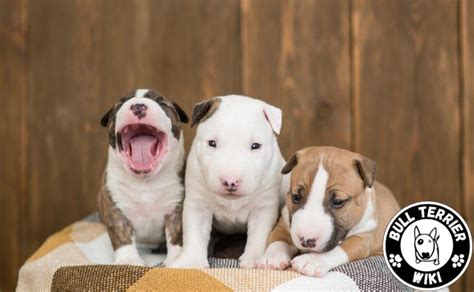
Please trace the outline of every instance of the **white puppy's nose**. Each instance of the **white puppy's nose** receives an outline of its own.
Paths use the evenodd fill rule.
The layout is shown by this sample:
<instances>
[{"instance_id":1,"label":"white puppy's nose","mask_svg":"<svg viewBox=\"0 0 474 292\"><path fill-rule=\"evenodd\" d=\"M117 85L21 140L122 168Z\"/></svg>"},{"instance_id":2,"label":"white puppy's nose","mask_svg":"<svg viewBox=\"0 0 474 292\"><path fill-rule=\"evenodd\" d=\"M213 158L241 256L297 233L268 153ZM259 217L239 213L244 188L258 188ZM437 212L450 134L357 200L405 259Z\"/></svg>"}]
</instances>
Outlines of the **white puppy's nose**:
<instances>
[{"instance_id":1,"label":"white puppy's nose","mask_svg":"<svg viewBox=\"0 0 474 292\"><path fill-rule=\"evenodd\" d=\"M220 178L220 180L222 184L226 189L227 191L231 192L235 192L238 188L240 184L241 180L233 178Z\"/></svg>"}]
</instances>

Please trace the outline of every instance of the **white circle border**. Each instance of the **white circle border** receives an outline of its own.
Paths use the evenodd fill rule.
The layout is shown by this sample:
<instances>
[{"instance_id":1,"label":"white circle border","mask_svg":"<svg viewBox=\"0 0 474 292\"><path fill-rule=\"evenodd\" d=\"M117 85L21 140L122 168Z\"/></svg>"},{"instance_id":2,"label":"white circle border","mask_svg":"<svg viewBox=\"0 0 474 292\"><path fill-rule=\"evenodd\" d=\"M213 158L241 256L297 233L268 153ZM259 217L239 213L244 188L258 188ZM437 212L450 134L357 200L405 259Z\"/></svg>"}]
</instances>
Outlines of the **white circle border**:
<instances>
[{"instance_id":1,"label":"white circle border","mask_svg":"<svg viewBox=\"0 0 474 292\"><path fill-rule=\"evenodd\" d=\"M405 207L396 213L390 221L385 230L383 240L383 254L384 260L388 267L392 275L393 275L403 284L411 288L425 291L436 290L442 289L449 286L459 279L465 272L469 264L471 259L473 246L472 239L469 227L462 216L455 210L449 206L435 201L421 201L409 205ZM391 267L386 256L386 240L390 227L395 220L408 209L423 204L431 204L443 207L449 210L453 213L457 215L466 228L469 240L471 244L470 252L465 265L463 269L454 279L447 283L442 286L437 287L433 288L425 288L414 286L408 283L397 275Z\"/></svg>"}]
</instances>

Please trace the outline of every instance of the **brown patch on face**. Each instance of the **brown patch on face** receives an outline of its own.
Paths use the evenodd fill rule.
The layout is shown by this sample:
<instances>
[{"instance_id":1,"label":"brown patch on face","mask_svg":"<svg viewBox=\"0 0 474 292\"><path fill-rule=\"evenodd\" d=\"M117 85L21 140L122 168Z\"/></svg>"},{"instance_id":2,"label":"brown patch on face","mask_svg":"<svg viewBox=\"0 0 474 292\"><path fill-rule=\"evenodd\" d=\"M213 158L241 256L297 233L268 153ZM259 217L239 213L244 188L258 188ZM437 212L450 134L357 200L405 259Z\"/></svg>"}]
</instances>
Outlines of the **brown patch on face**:
<instances>
[{"instance_id":1,"label":"brown patch on face","mask_svg":"<svg viewBox=\"0 0 474 292\"><path fill-rule=\"evenodd\" d=\"M192 118L191 127L193 127L199 123L203 122L213 115L218 108L221 102L221 99L216 97L207 100L200 103L196 104L193 110L193 114Z\"/></svg>"},{"instance_id":2,"label":"brown patch on face","mask_svg":"<svg viewBox=\"0 0 474 292\"><path fill-rule=\"evenodd\" d=\"M111 197L110 193L105 184L103 179L103 185L99 193L98 200L99 215L102 223L104 224L106 228L112 243L113 249L116 250L122 246L132 244L132 238L134 234L134 229L131 222L125 216L119 208L117 208Z\"/></svg>"},{"instance_id":3,"label":"brown patch on face","mask_svg":"<svg viewBox=\"0 0 474 292\"><path fill-rule=\"evenodd\" d=\"M188 118L185 112L175 103L169 100L161 94L150 90L143 96L153 100L158 103L165 113L171 120L172 128L171 130L174 137L179 140L181 131L181 123L188 123ZM109 143L114 150L118 144L121 148L121 140L119 144L118 138L115 132L116 118L117 113L125 102L135 96L136 91L134 91L123 97L105 113L100 122L103 127L107 127L108 133ZM133 107L133 112L143 118L145 115L144 107L137 108Z\"/></svg>"},{"instance_id":4,"label":"brown patch on face","mask_svg":"<svg viewBox=\"0 0 474 292\"><path fill-rule=\"evenodd\" d=\"M117 113L120 109L123 104L129 99L134 97L135 91L133 91L128 95L123 97L105 113L100 122L103 127L107 127L109 143L113 149L115 149L117 144L119 144L117 141L115 132L116 116Z\"/></svg>"},{"instance_id":5,"label":"brown patch on face","mask_svg":"<svg viewBox=\"0 0 474 292\"><path fill-rule=\"evenodd\" d=\"M188 123L188 118L186 114L180 106L166 98L165 96L160 93L152 91L148 91L144 96L145 97L153 100L158 103L165 113L171 120L172 128L171 130L174 137L179 140L182 127L181 128L181 123Z\"/></svg>"},{"instance_id":6,"label":"brown patch on face","mask_svg":"<svg viewBox=\"0 0 474 292\"><path fill-rule=\"evenodd\" d=\"M280 218L277 224L272 231L269 236L267 242L267 246L271 244L273 242L279 241L284 242L291 246L294 246L289 230L289 225L288 227L284 221L285 221L281 215Z\"/></svg>"},{"instance_id":7,"label":"brown patch on face","mask_svg":"<svg viewBox=\"0 0 474 292\"><path fill-rule=\"evenodd\" d=\"M334 248L361 219L367 206L368 198L365 194L366 180L362 175L358 165L363 161L369 161L368 159L356 153L341 149L332 147L311 147L298 151L295 155L297 163L293 165L291 177L291 184L290 191L286 197L286 205L288 209L290 218L290 226L292 216L300 209L304 208L305 204L309 198L313 186L313 182L321 162L325 170L328 172L329 176L323 201L324 211L333 218L334 230L330 239L325 246L324 251ZM300 203L296 204L293 198L297 194L301 195ZM334 203L338 201L342 201L343 205L339 207ZM375 177L375 171L366 173L373 173L372 177Z\"/></svg>"},{"instance_id":8,"label":"brown patch on face","mask_svg":"<svg viewBox=\"0 0 474 292\"><path fill-rule=\"evenodd\" d=\"M173 245L177 245L182 246L182 206L181 204L177 206L176 207L172 212L165 215L165 229L166 235L169 239L171 244Z\"/></svg>"}]
</instances>

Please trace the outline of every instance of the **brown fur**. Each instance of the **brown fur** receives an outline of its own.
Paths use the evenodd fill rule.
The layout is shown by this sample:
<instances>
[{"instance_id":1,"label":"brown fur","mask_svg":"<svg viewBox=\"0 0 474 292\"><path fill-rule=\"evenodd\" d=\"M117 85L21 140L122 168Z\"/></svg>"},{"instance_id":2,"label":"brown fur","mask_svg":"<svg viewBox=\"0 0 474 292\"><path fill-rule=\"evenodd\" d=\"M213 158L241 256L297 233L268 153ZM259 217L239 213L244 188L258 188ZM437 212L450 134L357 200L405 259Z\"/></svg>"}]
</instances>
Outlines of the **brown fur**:
<instances>
[{"instance_id":1,"label":"brown fur","mask_svg":"<svg viewBox=\"0 0 474 292\"><path fill-rule=\"evenodd\" d=\"M215 97L199 103L194 106L191 127L193 127L199 123L203 122L213 115L218 108L221 102L221 99Z\"/></svg>"},{"instance_id":2,"label":"brown fur","mask_svg":"<svg viewBox=\"0 0 474 292\"><path fill-rule=\"evenodd\" d=\"M177 206L176 207L172 212L165 215L165 230L167 235L170 239L170 243L173 245L177 245L182 246L183 241L182 240L182 206L181 204Z\"/></svg>"},{"instance_id":3,"label":"brown fur","mask_svg":"<svg viewBox=\"0 0 474 292\"><path fill-rule=\"evenodd\" d=\"M106 186L104 181L100 192L98 198L99 215L102 223L104 224L106 228L112 243L113 249L116 250L122 246L127 245L132 243L132 238L134 233L134 229L131 222L127 218L122 212L119 208L117 208L111 197L110 193Z\"/></svg>"},{"instance_id":4,"label":"brown fur","mask_svg":"<svg viewBox=\"0 0 474 292\"><path fill-rule=\"evenodd\" d=\"M282 171L291 172L291 186L286 198L286 206L288 210L290 227L292 215L300 208L304 207L312 188L312 184L321 160L329 175L326 194L323 202L326 212L334 218L335 231L325 251L332 249L342 240L341 246L346 252L350 260L360 259L372 254L378 254L382 252L382 242L384 230L392 216L399 210L399 206L392 194L386 187L375 181L375 163L359 154L332 147L310 147L299 151L292 157ZM377 227L369 232L355 235L345 238L347 234L362 218L366 209L370 196L365 190L368 185L374 185L375 213L378 223ZM281 219L270 236L269 243L276 241L288 241L280 239L290 237L289 226ZM334 197L345 201L344 206L338 209L331 208L330 204ZM301 203L295 205L292 201L292 194L301 194Z\"/></svg>"},{"instance_id":5,"label":"brown fur","mask_svg":"<svg viewBox=\"0 0 474 292\"><path fill-rule=\"evenodd\" d=\"M179 105L171 101L164 96L160 93L149 90L144 96L145 97L151 99L157 103L158 103L165 113L171 120L172 128L171 130L173 135L178 140L181 132L181 123L188 123L188 118L186 114ZM118 141L118 138L115 133L116 115L124 103L135 96L135 91L133 91L122 98L105 113L101 120L101 125L108 128L109 144L115 149L118 144L121 148L121 141Z\"/></svg>"},{"instance_id":6,"label":"brown fur","mask_svg":"<svg viewBox=\"0 0 474 292\"><path fill-rule=\"evenodd\" d=\"M276 225L270 234L268 239L267 242L267 246L272 242L279 241L284 242L291 246L294 246L289 232L289 228L282 217L280 217L280 218Z\"/></svg>"}]
</instances>

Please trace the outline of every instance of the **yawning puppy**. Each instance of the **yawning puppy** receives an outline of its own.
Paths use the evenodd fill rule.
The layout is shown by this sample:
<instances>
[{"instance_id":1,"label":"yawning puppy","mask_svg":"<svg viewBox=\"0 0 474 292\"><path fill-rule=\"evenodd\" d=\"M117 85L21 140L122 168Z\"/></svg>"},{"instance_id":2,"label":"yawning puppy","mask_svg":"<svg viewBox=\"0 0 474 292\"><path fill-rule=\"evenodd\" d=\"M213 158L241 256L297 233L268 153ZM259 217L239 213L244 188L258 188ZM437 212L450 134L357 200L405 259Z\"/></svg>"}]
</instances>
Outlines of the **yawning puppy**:
<instances>
[{"instance_id":1,"label":"yawning puppy","mask_svg":"<svg viewBox=\"0 0 474 292\"><path fill-rule=\"evenodd\" d=\"M184 242L182 254L171 267L194 268L208 267L207 252L212 226L224 233L247 233L248 237L244 252L240 258L240 267L254 267L257 259L263 254L267 237L278 219L279 203L283 201L281 168L284 163L275 135L279 133L282 121L281 110L262 101L243 96L233 95L213 98L196 105L193 113L192 126L199 124L187 162L185 187L186 191L183 214L183 236Z\"/></svg>"},{"instance_id":2,"label":"yawning puppy","mask_svg":"<svg viewBox=\"0 0 474 292\"><path fill-rule=\"evenodd\" d=\"M182 241L181 221L182 203L184 192L182 177L184 165L184 150L181 123L186 123L188 118L181 108L158 93L141 88L120 99L103 117L101 121L102 126L107 127L109 140L108 161L105 172L103 186L99 195L99 212L101 220L106 227L115 251L115 264L128 264L141 265L145 264L138 254L136 244L138 243L155 247L166 240L168 254L164 264L167 265L177 258L181 249Z\"/></svg>"},{"instance_id":3,"label":"yawning puppy","mask_svg":"<svg viewBox=\"0 0 474 292\"><path fill-rule=\"evenodd\" d=\"M332 147L309 147L296 152L281 171L285 174L291 172L291 186L286 198L286 205L282 210L281 218L269 237L267 250L257 265L263 268L284 269L291 264L293 269L305 275L320 277L333 268L353 260L361 259L374 254L381 254L384 230L392 217L399 209L397 201L389 190L375 180L376 166L374 162L359 154ZM303 254L293 258L299 252Z\"/></svg>"}]
</instances>

